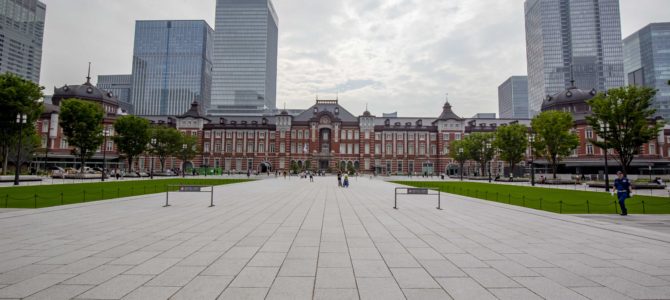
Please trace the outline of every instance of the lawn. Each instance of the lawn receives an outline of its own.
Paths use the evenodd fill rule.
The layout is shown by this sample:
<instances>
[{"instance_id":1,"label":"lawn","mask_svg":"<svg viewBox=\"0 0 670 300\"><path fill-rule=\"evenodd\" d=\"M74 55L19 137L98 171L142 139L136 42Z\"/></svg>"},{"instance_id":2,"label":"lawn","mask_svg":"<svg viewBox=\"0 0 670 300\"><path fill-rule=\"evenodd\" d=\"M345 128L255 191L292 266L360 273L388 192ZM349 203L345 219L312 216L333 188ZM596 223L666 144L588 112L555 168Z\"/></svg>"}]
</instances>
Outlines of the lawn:
<instances>
[{"instance_id":1,"label":"lawn","mask_svg":"<svg viewBox=\"0 0 670 300\"><path fill-rule=\"evenodd\" d=\"M75 184L8 187L0 188L0 207L9 208L39 208L87 202L166 192L167 185L207 185L214 186L238 183L250 181L245 179L167 179L163 180L117 181ZM179 187L169 187L170 190L177 190Z\"/></svg>"},{"instance_id":2,"label":"lawn","mask_svg":"<svg viewBox=\"0 0 670 300\"><path fill-rule=\"evenodd\" d=\"M620 213L617 202L615 197L607 193L541 188L496 184L465 182L425 182L397 181L393 183L415 187L431 187L438 188L443 192L525 207L558 213L571 214L611 214ZM670 198L665 198L635 195L626 202L630 214L670 214Z\"/></svg>"}]
</instances>

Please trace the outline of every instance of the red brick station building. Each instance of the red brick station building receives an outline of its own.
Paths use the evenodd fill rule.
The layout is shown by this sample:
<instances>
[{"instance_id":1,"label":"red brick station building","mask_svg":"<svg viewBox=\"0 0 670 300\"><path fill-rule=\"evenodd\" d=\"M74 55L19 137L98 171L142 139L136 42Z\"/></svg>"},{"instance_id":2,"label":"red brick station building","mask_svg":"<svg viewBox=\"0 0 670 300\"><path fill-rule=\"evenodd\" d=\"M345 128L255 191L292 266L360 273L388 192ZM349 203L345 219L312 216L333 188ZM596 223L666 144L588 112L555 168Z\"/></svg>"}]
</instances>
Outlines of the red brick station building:
<instances>
[{"instance_id":1,"label":"red brick station building","mask_svg":"<svg viewBox=\"0 0 670 300\"><path fill-rule=\"evenodd\" d=\"M365 111L358 115L351 113L337 100L317 100L313 106L297 114L290 114L285 110L275 115L206 117L198 103L193 103L190 109L180 116L146 117L156 126L171 126L186 134L198 136L203 152L192 160L183 163L176 158L167 159L165 168L170 169L187 169L205 167L211 172L225 173L250 171L259 173L290 170L293 164L313 170L333 171L352 167L362 173L403 175L412 174L456 175L460 173L458 163L449 158L449 144L473 132L493 132L499 127L514 123L530 125L530 119L492 119L462 118L453 112L449 101L443 105L441 115L425 117L379 117ZM77 98L97 103L102 106L106 114L103 125L114 135L113 124L118 117L125 114L113 94L95 87L88 81L81 85L55 87L52 104L46 104L44 113L36 126L42 138L42 149L35 154L34 164L42 167L47 160L49 166L79 167L58 124L59 105L63 99ZM562 162L561 173L580 174L598 174L604 171L604 152L588 142L595 135L584 119L590 110L585 101L593 97L596 91L585 91L574 87L544 100L543 110L560 110L572 112L575 117L575 130L582 141L571 157ZM670 163L670 128L666 128L657 139L642 148L640 157L634 161L634 167L642 172L651 166L658 174L664 173ZM86 165L90 167L101 167L105 158L108 169L129 169L110 138ZM161 169L158 160L148 155L135 160L134 170L149 171L153 162L155 171ZM491 174L505 176L509 171L503 161L495 159L490 166ZM534 159L537 168L546 169L546 160ZM466 164L465 171L466 175L477 168ZM610 156L612 169L616 166L615 158Z\"/></svg>"}]
</instances>

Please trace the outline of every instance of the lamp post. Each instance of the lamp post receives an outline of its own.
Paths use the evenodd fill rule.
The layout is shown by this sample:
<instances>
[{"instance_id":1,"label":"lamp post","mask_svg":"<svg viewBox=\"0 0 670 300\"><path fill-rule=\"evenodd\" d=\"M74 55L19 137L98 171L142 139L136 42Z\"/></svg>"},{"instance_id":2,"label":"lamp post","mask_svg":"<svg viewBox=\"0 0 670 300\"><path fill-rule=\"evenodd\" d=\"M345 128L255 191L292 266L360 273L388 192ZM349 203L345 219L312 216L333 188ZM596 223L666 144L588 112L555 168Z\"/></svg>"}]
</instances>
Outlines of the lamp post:
<instances>
[{"instance_id":1,"label":"lamp post","mask_svg":"<svg viewBox=\"0 0 670 300\"><path fill-rule=\"evenodd\" d=\"M150 179L153 179L154 167L154 157L152 152L151 159L150 177ZM152 138L151 141L151 145L152 151L155 146L157 141L156 138Z\"/></svg>"},{"instance_id":2,"label":"lamp post","mask_svg":"<svg viewBox=\"0 0 670 300\"><path fill-rule=\"evenodd\" d=\"M488 164L488 180L490 184L492 182L491 167L491 161L489 161ZM488 155L492 147L492 144L489 142L487 142L486 145L486 151L485 155Z\"/></svg>"},{"instance_id":3,"label":"lamp post","mask_svg":"<svg viewBox=\"0 0 670 300\"><path fill-rule=\"evenodd\" d=\"M19 132L17 148L17 154L15 164L15 174L14 185L17 186L19 185L19 175L21 167L20 157L21 153L22 143L22 130L23 126L27 123L27 116L26 114L18 113L16 119L16 124L18 124L19 128Z\"/></svg>"},{"instance_id":4,"label":"lamp post","mask_svg":"<svg viewBox=\"0 0 670 300\"><path fill-rule=\"evenodd\" d=\"M531 134L529 137L530 153L531 173L531 185L534 186L535 186L535 175L534 160L534 156L533 145L535 141L535 134Z\"/></svg>"},{"instance_id":5,"label":"lamp post","mask_svg":"<svg viewBox=\"0 0 670 300\"><path fill-rule=\"evenodd\" d=\"M604 131L603 138L605 146L604 151L605 172L605 186L606 192L610 192L609 176L608 163L608 146L607 141L608 123L606 122L602 122L603 130Z\"/></svg>"},{"instance_id":6,"label":"lamp post","mask_svg":"<svg viewBox=\"0 0 670 300\"><path fill-rule=\"evenodd\" d=\"M463 148L459 148L459 161L461 166L460 167L460 180L463 181L463 166L464 168L463 157L464 150Z\"/></svg>"},{"instance_id":7,"label":"lamp post","mask_svg":"<svg viewBox=\"0 0 670 300\"><path fill-rule=\"evenodd\" d=\"M188 145L187 144L183 144L182 147L182 158L186 157L185 156L185 152L188 147ZM185 177L185 163L186 163L184 158L182 161L182 173L184 179Z\"/></svg>"},{"instance_id":8,"label":"lamp post","mask_svg":"<svg viewBox=\"0 0 670 300\"><path fill-rule=\"evenodd\" d=\"M106 173L106 166L107 138L110 135L110 131L108 129L104 129L103 132L104 139L103 146L103 160L102 177L101 181L103 182L105 181Z\"/></svg>"}]
</instances>

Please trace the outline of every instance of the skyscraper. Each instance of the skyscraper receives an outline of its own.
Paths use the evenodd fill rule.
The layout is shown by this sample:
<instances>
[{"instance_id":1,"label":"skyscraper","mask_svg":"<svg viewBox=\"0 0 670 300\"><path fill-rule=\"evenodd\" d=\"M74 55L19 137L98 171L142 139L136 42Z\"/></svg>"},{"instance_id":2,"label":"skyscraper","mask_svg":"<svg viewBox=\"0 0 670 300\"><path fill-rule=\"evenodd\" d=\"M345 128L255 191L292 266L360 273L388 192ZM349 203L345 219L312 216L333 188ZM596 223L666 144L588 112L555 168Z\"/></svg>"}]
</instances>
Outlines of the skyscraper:
<instances>
[{"instance_id":1,"label":"skyscraper","mask_svg":"<svg viewBox=\"0 0 670 300\"><path fill-rule=\"evenodd\" d=\"M670 79L670 23L651 23L628 37L624 41L624 68L628 84L651 87L658 90L654 103L657 113L665 119L670 119L670 85L667 84Z\"/></svg>"},{"instance_id":2,"label":"skyscraper","mask_svg":"<svg viewBox=\"0 0 670 300\"><path fill-rule=\"evenodd\" d=\"M209 107L211 100L211 79L212 66L211 62L213 29L203 20L185 20L183 21L136 21L135 38L132 72L132 90L131 101L136 115L180 115L189 110L193 101L197 101L205 108Z\"/></svg>"},{"instance_id":3,"label":"skyscraper","mask_svg":"<svg viewBox=\"0 0 670 300\"><path fill-rule=\"evenodd\" d=\"M530 111L531 117L540 111L542 102L545 97L562 91L571 86L572 79L580 89L603 91L624 85L622 44L621 39L621 26L618 0L525 0L525 11Z\"/></svg>"},{"instance_id":4,"label":"skyscraper","mask_svg":"<svg viewBox=\"0 0 670 300\"><path fill-rule=\"evenodd\" d=\"M99 88L112 93L120 102L120 107L124 110L129 113L133 113L131 102L132 84L132 75L98 75L98 79L96 85Z\"/></svg>"},{"instance_id":5,"label":"skyscraper","mask_svg":"<svg viewBox=\"0 0 670 300\"><path fill-rule=\"evenodd\" d=\"M43 39L45 25L46 5L40 1L34 0L0 0L0 73L10 72L28 80L39 83L41 66Z\"/></svg>"},{"instance_id":6,"label":"skyscraper","mask_svg":"<svg viewBox=\"0 0 670 300\"><path fill-rule=\"evenodd\" d=\"M265 111L276 108L276 88L278 44L278 18L271 0L217 0L216 15L216 26L213 61L214 67L212 98L212 107L216 106L218 111L236 110L242 107L250 110Z\"/></svg>"},{"instance_id":7,"label":"skyscraper","mask_svg":"<svg viewBox=\"0 0 670 300\"><path fill-rule=\"evenodd\" d=\"M498 87L499 109L500 118L516 119L514 118L523 119L529 118L528 76L512 76L501 85Z\"/></svg>"}]
</instances>

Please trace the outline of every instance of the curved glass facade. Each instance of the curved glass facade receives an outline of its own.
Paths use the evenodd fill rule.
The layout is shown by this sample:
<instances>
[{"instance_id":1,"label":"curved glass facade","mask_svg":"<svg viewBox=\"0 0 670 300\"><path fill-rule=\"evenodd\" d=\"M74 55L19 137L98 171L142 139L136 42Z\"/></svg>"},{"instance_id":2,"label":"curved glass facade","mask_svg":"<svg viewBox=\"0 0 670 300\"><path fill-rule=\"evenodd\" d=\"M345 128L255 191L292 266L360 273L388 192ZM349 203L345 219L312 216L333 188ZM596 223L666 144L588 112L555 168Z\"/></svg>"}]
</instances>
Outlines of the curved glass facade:
<instances>
[{"instance_id":1,"label":"curved glass facade","mask_svg":"<svg viewBox=\"0 0 670 300\"><path fill-rule=\"evenodd\" d=\"M222 107L229 106L246 107L261 110L276 109L276 79L277 75L278 19L271 1L267 0L218 0L216 11L216 29L214 43L214 53L213 57L214 71L212 97L212 106Z\"/></svg>"},{"instance_id":2,"label":"curved glass facade","mask_svg":"<svg viewBox=\"0 0 670 300\"><path fill-rule=\"evenodd\" d=\"M198 101L205 109L209 107L211 100L212 65L211 61L213 30L205 21L137 21L135 32L135 42L133 60L132 94L131 99L136 115L180 115L189 110L193 101Z\"/></svg>"}]
</instances>

